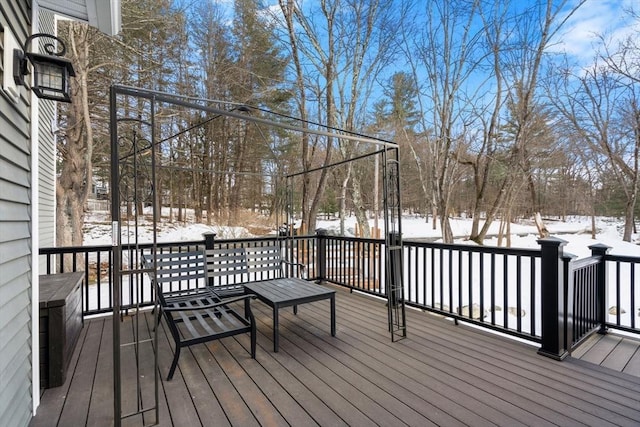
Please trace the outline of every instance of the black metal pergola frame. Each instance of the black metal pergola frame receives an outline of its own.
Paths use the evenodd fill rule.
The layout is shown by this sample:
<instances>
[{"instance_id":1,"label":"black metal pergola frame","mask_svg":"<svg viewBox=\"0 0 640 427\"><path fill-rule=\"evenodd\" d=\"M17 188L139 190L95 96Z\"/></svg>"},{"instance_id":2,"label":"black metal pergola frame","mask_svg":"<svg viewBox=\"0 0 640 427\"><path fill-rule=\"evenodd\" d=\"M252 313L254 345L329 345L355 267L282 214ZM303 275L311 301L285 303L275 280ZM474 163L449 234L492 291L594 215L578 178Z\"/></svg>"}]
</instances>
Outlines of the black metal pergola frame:
<instances>
[{"instance_id":1,"label":"black metal pergola frame","mask_svg":"<svg viewBox=\"0 0 640 427\"><path fill-rule=\"evenodd\" d=\"M385 227L386 267L389 329L393 341L406 336L402 271L401 210L400 200L398 145L392 142L293 118L287 117L305 125L314 125L320 129L313 129L244 114L243 106L238 105L230 111L208 105L212 100L193 98L151 90L118 85L113 85L110 89L111 192L113 264L112 278L113 300L113 342L114 424L119 427L122 419L155 411L155 423L158 423L158 374L157 327L153 336L143 341L149 341L154 349L155 399L153 406L144 406L138 401L137 410L129 414L122 414L121 351L120 319L122 314L121 288L124 275L131 279L153 271L143 270L135 259L129 261L129 268L124 268L122 247L121 216L122 191L121 184L121 163L126 158L133 170L133 188L126 187L127 196L137 202L141 191L149 192L153 200L152 219L153 235L152 250L157 251L157 239L156 232L160 214L156 209L158 205L156 156L159 144L165 140L158 141L156 135L157 104L167 104L233 118L257 124L276 127L287 130L356 142L368 143L383 149L322 167L326 169L373 155L383 155L383 204ZM139 148L134 136L129 152L123 156L120 150L119 122L136 122L149 127L150 142ZM118 101L119 97L137 100L145 100L149 103L144 112L151 120L140 120L139 112L129 106L119 106ZM150 154L147 175L139 174L139 156ZM134 341L125 344L134 346L136 358L140 357L139 345L144 342L134 333ZM287 182L294 176L311 173L319 169L314 169L287 175ZM137 215L134 224L135 246L139 245ZM156 299L154 309L157 325L159 312ZM133 110L137 117L126 116ZM138 184L143 177L147 186ZM137 370L140 365L136 359ZM141 395L137 389L136 396Z\"/></svg>"}]
</instances>

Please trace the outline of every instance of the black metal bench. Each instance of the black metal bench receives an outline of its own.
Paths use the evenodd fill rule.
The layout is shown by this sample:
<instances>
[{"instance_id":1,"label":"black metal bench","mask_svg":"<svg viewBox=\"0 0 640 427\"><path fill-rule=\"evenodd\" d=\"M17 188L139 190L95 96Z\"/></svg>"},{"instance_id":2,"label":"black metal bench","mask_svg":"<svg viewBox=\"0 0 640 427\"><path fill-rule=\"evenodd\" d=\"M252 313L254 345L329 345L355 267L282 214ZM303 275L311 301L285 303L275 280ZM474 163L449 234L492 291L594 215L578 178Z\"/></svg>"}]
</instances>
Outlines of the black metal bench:
<instances>
[{"instance_id":1,"label":"black metal bench","mask_svg":"<svg viewBox=\"0 0 640 427\"><path fill-rule=\"evenodd\" d=\"M288 262L281 257L281 248L275 244L270 246L238 247L211 249L206 250L207 273L210 287L220 296L235 296L244 294L244 284L253 282L288 277L287 268L297 271L296 277L301 277L305 269L302 264Z\"/></svg>"},{"instance_id":2,"label":"black metal bench","mask_svg":"<svg viewBox=\"0 0 640 427\"><path fill-rule=\"evenodd\" d=\"M304 266L298 263L294 263L286 260L281 257L281 250L279 246L273 245L271 246L259 246L246 248L246 252L249 277L248 282L267 280L278 278L288 277L287 269L292 270L296 268L298 272L294 275L301 278L304 272Z\"/></svg>"},{"instance_id":3,"label":"black metal bench","mask_svg":"<svg viewBox=\"0 0 640 427\"><path fill-rule=\"evenodd\" d=\"M244 295L244 288L243 284L248 280L248 267L245 247L234 247L228 248L210 249L206 250L206 262L208 281L208 285L219 295L227 297L240 295Z\"/></svg>"},{"instance_id":4,"label":"black metal bench","mask_svg":"<svg viewBox=\"0 0 640 427\"><path fill-rule=\"evenodd\" d=\"M188 346L247 332L251 334L251 357L255 359L256 345L256 329L255 320L250 308L249 300L256 297L252 295L240 295L229 298L225 298L215 292L213 287L209 286L208 272L204 251L192 251L176 253L146 254L142 257L143 267L147 269L158 293L161 313L164 317L175 343L175 349L173 361L167 377L169 381L175 372L182 347ZM240 314L228 304L244 301L245 315Z\"/></svg>"}]
</instances>

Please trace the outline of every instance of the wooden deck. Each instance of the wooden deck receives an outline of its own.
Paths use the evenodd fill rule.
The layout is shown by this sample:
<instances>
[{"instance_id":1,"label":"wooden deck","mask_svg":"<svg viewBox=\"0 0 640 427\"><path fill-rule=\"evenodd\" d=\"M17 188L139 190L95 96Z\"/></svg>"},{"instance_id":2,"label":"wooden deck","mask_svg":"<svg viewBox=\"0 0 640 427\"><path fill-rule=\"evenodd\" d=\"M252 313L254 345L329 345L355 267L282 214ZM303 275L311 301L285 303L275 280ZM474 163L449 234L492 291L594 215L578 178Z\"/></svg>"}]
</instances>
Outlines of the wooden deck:
<instances>
[{"instance_id":1,"label":"wooden deck","mask_svg":"<svg viewBox=\"0 0 640 427\"><path fill-rule=\"evenodd\" d=\"M258 351L255 361L248 355L249 335L238 336L192 347L183 352L173 381L164 381L173 354L164 328L160 328L159 363L162 380L160 387L159 424L165 426L276 426L339 425L426 426L551 425L640 426L640 378L572 358L559 362L537 355L535 347L486 333L414 310L408 310L408 338L391 343L387 327L385 302L339 290L336 297L337 337L330 337L328 300L302 305L295 317L290 309L282 309L280 319L280 352L273 353L270 309L260 302L252 303L258 323ZM37 416L32 420L31 426L112 426L112 318L86 321L65 386L44 391ZM142 400L148 399L150 373L148 349L141 348L138 354L145 370L140 380L143 387ZM135 357L133 350L130 357L123 357L124 382L135 377L130 370ZM123 425L143 425L140 416L123 421ZM129 317L122 325L123 335L128 335L133 323ZM124 398L130 410L135 403L136 395ZM145 331L151 317L147 315L140 319Z\"/></svg>"},{"instance_id":2,"label":"wooden deck","mask_svg":"<svg viewBox=\"0 0 640 427\"><path fill-rule=\"evenodd\" d=\"M573 357L621 372L640 377L640 340L619 334L620 333L611 332L605 335L595 334L592 335L572 353Z\"/></svg>"}]
</instances>

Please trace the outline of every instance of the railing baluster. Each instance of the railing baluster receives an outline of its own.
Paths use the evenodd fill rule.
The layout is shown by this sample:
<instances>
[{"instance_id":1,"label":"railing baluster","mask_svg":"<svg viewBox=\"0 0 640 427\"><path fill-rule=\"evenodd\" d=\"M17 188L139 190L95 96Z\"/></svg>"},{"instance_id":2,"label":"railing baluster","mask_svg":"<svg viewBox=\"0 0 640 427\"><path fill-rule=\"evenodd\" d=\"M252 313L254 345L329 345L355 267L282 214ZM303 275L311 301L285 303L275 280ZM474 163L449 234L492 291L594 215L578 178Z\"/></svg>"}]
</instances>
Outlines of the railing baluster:
<instances>
[{"instance_id":1,"label":"railing baluster","mask_svg":"<svg viewBox=\"0 0 640 427\"><path fill-rule=\"evenodd\" d=\"M428 286L429 282L429 274L428 253L426 249L422 247L416 246L415 249L416 258L416 262L421 264L421 272L420 281L416 277L417 284L415 285L420 287L422 297L421 301L422 302L418 301L422 306L426 306L428 303L428 294L429 290Z\"/></svg>"},{"instance_id":2,"label":"railing baluster","mask_svg":"<svg viewBox=\"0 0 640 427\"><path fill-rule=\"evenodd\" d=\"M97 250L96 255L96 261L97 265L96 269L97 273L96 275L97 279L96 278L97 303L97 307L101 307L101 294L102 280L100 272L101 272L101 252ZM90 282L87 280L85 284L85 311L88 311L90 302L89 297L89 291L88 287ZM109 266L111 265L109 262Z\"/></svg>"},{"instance_id":3,"label":"railing baluster","mask_svg":"<svg viewBox=\"0 0 640 427\"><path fill-rule=\"evenodd\" d=\"M414 300L414 293L415 295L415 300L418 300L418 285L417 278L419 274L418 252L412 250L412 247L408 247L405 252L405 256L403 258L406 264L403 271L413 272L413 275L409 273L409 277L405 278L405 290L407 288L406 299L410 300Z\"/></svg>"},{"instance_id":4,"label":"railing baluster","mask_svg":"<svg viewBox=\"0 0 640 427\"><path fill-rule=\"evenodd\" d=\"M630 271L630 285L631 283L630 292L630 316L631 320L630 325L632 329L636 329L636 311L638 316L640 316L640 308L636 308L635 297L636 292L635 281L635 271L637 264L634 263L629 265Z\"/></svg>"},{"instance_id":5,"label":"railing baluster","mask_svg":"<svg viewBox=\"0 0 640 427\"><path fill-rule=\"evenodd\" d=\"M450 247L448 250L448 260L449 258L448 267L448 287L450 291L453 287L453 251ZM441 291L441 301L440 310L444 310L444 302L445 298L444 291ZM451 293L449 292L450 301L448 305L451 306L452 302L451 301Z\"/></svg>"},{"instance_id":6,"label":"railing baluster","mask_svg":"<svg viewBox=\"0 0 640 427\"><path fill-rule=\"evenodd\" d=\"M457 313L458 317L462 315L462 311L463 289L463 262L464 264L463 255L463 251L458 249L458 257L459 261L458 266L458 295L457 306L454 312L452 304L452 313Z\"/></svg>"},{"instance_id":7,"label":"railing baluster","mask_svg":"<svg viewBox=\"0 0 640 427\"><path fill-rule=\"evenodd\" d=\"M484 277L485 271L484 254L479 253L479 287L480 295L479 293L480 316L479 321L484 322L485 305L484 292L484 282L485 284ZM491 311L496 311L492 309Z\"/></svg>"},{"instance_id":8,"label":"railing baluster","mask_svg":"<svg viewBox=\"0 0 640 427\"><path fill-rule=\"evenodd\" d=\"M468 300L467 304L468 308L468 315L469 319L473 319L473 311L472 309L474 301L473 298L473 279L474 281L473 258L474 252L469 251L468 254L469 254L468 273L467 289L468 293Z\"/></svg>"},{"instance_id":9,"label":"railing baluster","mask_svg":"<svg viewBox=\"0 0 640 427\"><path fill-rule=\"evenodd\" d=\"M436 248L430 248L429 252L431 252L431 289L431 293L428 300L431 302L424 305L434 307L433 300L434 296L436 292L435 290L436 282Z\"/></svg>"},{"instance_id":10,"label":"railing baluster","mask_svg":"<svg viewBox=\"0 0 640 427\"><path fill-rule=\"evenodd\" d=\"M503 254L502 256L503 262L503 282L502 280L503 286L503 326L508 329L509 327L509 318L508 316L509 312L508 307L509 309L509 294L508 259L507 255Z\"/></svg>"},{"instance_id":11,"label":"railing baluster","mask_svg":"<svg viewBox=\"0 0 640 427\"><path fill-rule=\"evenodd\" d=\"M621 325L621 313L622 309L621 304L621 278L620 269L621 263L616 261L616 284L615 288L616 292L616 303L615 307L617 307L616 314L616 325Z\"/></svg>"},{"instance_id":12,"label":"railing baluster","mask_svg":"<svg viewBox=\"0 0 640 427\"><path fill-rule=\"evenodd\" d=\"M516 329L518 332L522 332L522 269L522 258L519 254L516 257L516 308L517 312L516 317Z\"/></svg>"},{"instance_id":13,"label":"railing baluster","mask_svg":"<svg viewBox=\"0 0 640 427\"><path fill-rule=\"evenodd\" d=\"M490 290L490 294L491 306L495 308L491 311L491 324L495 326L496 324L496 309L495 311L496 301L496 284L494 280L491 280ZM496 272L495 253L490 253L490 274L492 278L495 277Z\"/></svg>"},{"instance_id":14,"label":"railing baluster","mask_svg":"<svg viewBox=\"0 0 640 427\"><path fill-rule=\"evenodd\" d=\"M530 336L537 336L537 330L536 326L537 314L536 305L537 299L536 286L537 282L536 277L536 264L535 260L532 256L530 259L530 306L529 308L531 313L530 326Z\"/></svg>"},{"instance_id":15,"label":"railing baluster","mask_svg":"<svg viewBox=\"0 0 640 427\"><path fill-rule=\"evenodd\" d=\"M541 278L539 273L540 251L405 241L404 273L408 275L405 287L407 304L536 341L540 341L540 288ZM307 263L309 278L316 277L356 290L380 296L385 296L384 252L382 240L325 236L323 247L314 236L295 236L286 247L291 259ZM96 314L110 311L113 303L111 298L113 254L111 246L42 249L41 254L46 257L47 273L63 272L78 268L84 258L86 280L83 299L84 314ZM603 263L615 263L615 268L611 268L610 291L618 311L610 325L603 316L605 325L637 333L638 300L635 270L640 262L638 258L611 255L603 253ZM598 288L599 274L595 266L583 271L577 270L574 274L576 301L566 301L575 315L575 323L572 328L576 339L598 326L603 304L600 294L604 289ZM277 243L276 237L233 240L215 240L216 247L261 246ZM152 288L133 289L134 279L129 277L127 303L134 304L137 297L143 304L151 303L155 294ZM173 243L158 243L157 248L160 253L193 249L204 245L203 241ZM123 250L132 264L139 255L137 251L151 248L150 243L136 247L124 246ZM325 259L323 268L312 261L318 259L321 245ZM473 302L480 305L480 318L473 318ZM516 305L516 321L508 315L509 305ZM504 304L503 316L497 317L496 305ZM109 277L104 279L100 268L104 262ZM179 288L194 286L194 283L180 283ZM483 319L486 310L490 311L490 321ZM470 312L463 316L462 309L467 304ZM497 256L503 257L501 264L497 264ZM139 283L144 283L144 277L138 277ZM520 317L524 310L528 319ZM126 267L137 271L133 264Z\"/></svg>"}]
</instances>

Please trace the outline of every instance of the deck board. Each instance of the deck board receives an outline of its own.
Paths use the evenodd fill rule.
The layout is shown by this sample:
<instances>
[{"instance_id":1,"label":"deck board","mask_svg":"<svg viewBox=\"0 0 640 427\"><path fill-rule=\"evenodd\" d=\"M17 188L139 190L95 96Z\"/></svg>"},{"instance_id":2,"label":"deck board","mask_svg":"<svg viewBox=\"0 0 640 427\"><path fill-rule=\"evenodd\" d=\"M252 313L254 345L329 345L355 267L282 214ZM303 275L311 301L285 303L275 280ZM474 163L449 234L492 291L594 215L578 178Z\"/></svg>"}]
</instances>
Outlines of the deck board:
<instances>
[{"instance_id":1,"label":"deck board","mask_svg":"<svg viewBox=\"0 0 640 427\"><path fill-rule=\"evenodd\" d=\"M603 337L580 358L586 361L600 365L607 358L620 342L622 338L618 336L609 336Z\"/></svg>"},{"instance_id":2,"label":"deck board","mask_svg":"<svg viewBox=\"0 0 640 427\"><path fill-rule=\"evenodd\" d=\"M622 338L608 356L604 359L601 365L618 371L623 371L627 364L638 349L637 344L628 339Z\"/></svg>"},{"instance_id":3,"label":"deck board","mask_svg":"<svg viewBox=\"0 0 640 427\"><path fill-rule=\"evenodd\" d=\"M387 328L387 309L382 301L338 289L336 299L337 337L330 336L328 300L301 305L296 316L289 307L280 311L280 352L273 353L271 309L258 301L251 302L258 324L257 359L250 359L248 333L184 349L172 382L165 379L174 352L164 324L159 328L160 426L397 425L425 426L492 425L640 425L640 378L570 357L562 363L537 355L537 347L509 339L416 310L407 310L408 337L392 344ZM44 391L38 414L32 421L31 426L66 425L112 425L112 318L87 320L72 360L72 367L64 386ZM619 367L628 356L624 369L631 370L640 363L640 353L624 346L596 350L597 342L585 349L584 354ZM151 364L143 364L143 404L153 391ZM152 330L152 315L140 315L143 335ZM140 346L140 360L145 363L152 358L149 346ZM120 334L132 335L131 318L124 318ZM141 416L126 419L123 425L143 425ZM131 382L132 366L130 356L122 365Z\"/></svg>"},{"instance_id":4,"label":"deck board","mask_svg":"<svg viewBox=\"0 0 640 427\"><path fill-rule=\"evenodd\" d=\"M559 420L561 424L570 424L572 420L588 424L601 423L606 426L607 419L600 416L598 407L599 399L597 395L593 395L586 390L580 397L572 397L571 392L576 389L567 385L534 369L512 365L506 359L501 362L487 355L480 357L472 358L457 350L442 354L455 354L452 358L451 369L456 365L460 366L459 372L468 377L477 377L485 384L485 388L492 389L502 400L519 399L520 403L527 400L533 401L530 409L537 415L550 422L555 422ZM438 369L447 372L447 366L442 366Z\"/></svg>"},{"instance_id":5,"label":"deck board","mask_svg":"<svg viewBox=\"0 0 640 427\"><path fill-rule=\"evenodd\" d=\"M434 377L421 376L422 381L418 381L413 378L420 373L409 364L399 363L378 349L379 345L378 341L374 340L376 344L370 345L364 350L356 350L351 346L335 346L327 345L323 347L331 359L337 360L374 386L385 392L395 405L399 405L398 417L408 424L421 425L428 423L449 423L456 421L445 413L437 419L429 420L419 411L426 412L424 408L428 408L436 414L448 409L460 411L462 408L454 402L464 399L467 406L473 406L473 399L469 400L469 396L454 393L447 398L443 398L436 390L449 386L444 383L434 383ZM345 335L342 339L350 343L356 343L366 345L367 338L359 337L346 330L340 332ZM317 322L313 322L302 327L298 325L296 329L298 334L302 334L311 337L314 326ZM473 422L477 425L481 425L484 419L476 417ZM475 416L471 410L467 415L469 421ZM392 396L403 396L401 402ZM385 326L378 321L375 328ZM325 338L326 344L330 344L330 336ZM322 335L322 327L316 332ZM516 424L516 420L510 419L510 423ZM309 345L308 342L300 345Z\"/></svg>"},{"instance_id":6,"label":"deck board","mask_svg":"<svg viewBox=\"0 0 640 427\"><path fill-rule=\"evenodd\" d=\"M472 391L474 395L482 394L486 390L498 399L494 402L500 407L503 401L511 401L516 407L529 406L528 411L545 420L557 420L564 425L572 420L566 416L557 408L564 408L564 405L559 405L555 399L546 395L546 389L541 390L537 383L532 381L528 383L525 378L518 378L515 369L511 369L508 363L494 364L493 355L485 356L482 351L477 351L474 356L468 356L463 353L467 351L468 341L457 343L446 338L438 340L433 338L433 334L429 334L430 342L428 346L421 344L422 340L411 340L407 342L410 348L404 352L410 359L417 360L424 354L429 354L429 359L426 363L437 372L448 373L445 381L450 382L452 377L458 380L462 387ZM484 411L474 415L477 417L486 416ZM414 333L421 334L420 328L416 326ZM583 417L583 414L576 414L577 417ZM480 349L479 345L473 348Z\"/></svg>"},{"instance_id":7,"label":"deck board","mask_svg":"<svg viewBox=\"0 0 640 427\"><path fill-rule=\"evenodd\" d=\"M58 387L45 390L41 395L41 400L38 412L45 415L32 418L30 426L36 427L52 425L51 422L52 419L59 419L63 407L65 403L67 393L71 384L73 377L72 372L77 364L81 354L81 351L86 342L88 333L92 329L91 325L85 322L85 326L81 332L73 355L72 356L66 378L64 384ZM113 416L112 407L109 416ZM99 321L96 327L101 326ZM95 342L88 344L95 345ZM82 380L79 377L76 381Z\"/></svg>"},{"instance_id":8,"label":"deck board","mask_svg":"<svg viewBox=\"0 0 640 427\"><path fill-rule=\"evenodd\" d=\"M88 328L86 340L92 343L98 343L98 345L82 346L82 351L76 365L71 383L67 393L60 417L60 425L82 425L86 424L90 406L91 393L95 382L96 367L100 349L100 344L104 330L103 325L89 323Z\"/></svg>"},{"instance_id":9,"label":"deck board","mask_svg":"<svg viewBox=\"0 0 640 427\"><path fill-rule=\"evenodd\" d=\"M113 368L113 352L112 347L113 339L112 328L102 324L103 330L99 337L101 341L88 342L84 345L97 346L100 348L97 363L99 367L94 378L94 385L91 392L90 409L87 418L87 425L98 425L103 420L113 416L113 376L112 372ZM85 324L94 323L98 326L98 322L85 322ZM98 334L92 336L93 339L98 339Z\"/></svg>"},{"instance_id":10,"label":"deck board","mask_svg":"<svg viewBox=\"0 0 640 427\"><path fill-rule=\"evenodd\" d=\"M640 378L640 339L631 338L612 331L606 334L593 334L583 343L576 349L572 353L572 357L601 365L619 372L623 372Z\"/></svg>"},{"instance_id":11,"label":"deck board","mask_svg":"<svg viewBox=\"0 0 640 427\"><path fill-rule=\"evenodd\" d=\"M197 405L194 405L190 390L187 382L182 374L182 366L179 365L181 369L178 375L174 375L173 381L165 381L168 370L173 358L173 351L168 340L168 331L164 327L160 327L158 345L159 350L158 357L159 366L166 369L160 369L160 377L162 380L162 394L166 400L169 411L168 415L174 426L181 422L185 425L202 425L197 409ZM195 368L193 366L194 362L189 351L183 349L181 357L185 357L184 369L190 370ZM199 374L197 381L202 380Z\"/></svg>"},{"instance_id":12,"label":"deck board","mask_svg":"<svg viewBox=\"0 0 640 427\"><path fill-rule=\"evenodd\" d=\"M638 345L634 354L630 359L626 365L623 371L625 373L639 377L640 377L640 348Z\"/></svg>"}]
</instances>

